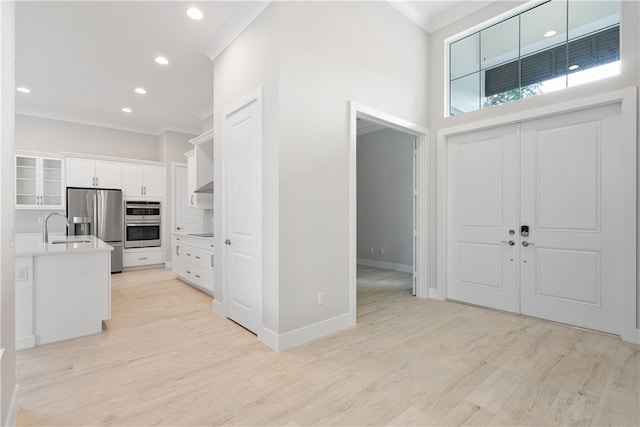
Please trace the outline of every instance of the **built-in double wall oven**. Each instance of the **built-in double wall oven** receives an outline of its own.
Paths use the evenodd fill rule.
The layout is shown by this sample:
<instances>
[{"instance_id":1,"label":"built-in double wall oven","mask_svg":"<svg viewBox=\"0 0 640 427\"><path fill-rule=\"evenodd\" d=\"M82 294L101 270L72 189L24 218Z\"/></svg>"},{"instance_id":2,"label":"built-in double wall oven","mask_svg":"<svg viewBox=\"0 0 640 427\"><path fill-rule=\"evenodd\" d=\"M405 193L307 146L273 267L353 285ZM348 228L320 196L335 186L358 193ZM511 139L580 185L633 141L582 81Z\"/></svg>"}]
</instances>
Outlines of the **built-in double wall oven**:
<instances>
[{"instance_id":1,"label":"built-in double wall oven","mask_svg":"<svg viewBox=\"0 0 640 427\"><path fill-rule=\"evenodd\" d=\"M155 201L125 201L124 219L125 229L125 248L133 248L156 247L161 246L161 202Z\"/></svg>"}]
</instances>

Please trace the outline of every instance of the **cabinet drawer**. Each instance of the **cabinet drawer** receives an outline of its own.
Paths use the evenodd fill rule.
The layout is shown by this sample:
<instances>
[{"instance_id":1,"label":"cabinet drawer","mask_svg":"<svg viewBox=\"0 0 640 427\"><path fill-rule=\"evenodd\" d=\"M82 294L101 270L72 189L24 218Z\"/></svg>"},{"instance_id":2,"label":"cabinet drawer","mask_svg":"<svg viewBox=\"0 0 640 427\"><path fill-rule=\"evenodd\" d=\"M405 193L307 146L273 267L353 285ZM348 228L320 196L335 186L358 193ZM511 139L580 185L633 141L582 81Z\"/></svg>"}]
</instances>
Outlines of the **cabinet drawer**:
<instances>
[{"instance_id":1,"label":"cabinet drawer","mask_svg":"<svg viewBox=\"0 0 640 427\"><path fill-rule=\"evenodd\" d=\"M163 251L154 251L152 252L131 252L123 254L123 267L130 267L164 263Z\"/></svg>"},{"instance_id":2,"label":"cabinet drawer","mask_svg":"<svg viewBox=\"0 0 640 427\"><path fill-rule=\"evenodd\" d=\"M211 253L205 250L191 246L184 246L183 249L182 255L184 255L184 260L191 264L202 268L210 266L211 258Z\"/></svg>"}]
</instances>

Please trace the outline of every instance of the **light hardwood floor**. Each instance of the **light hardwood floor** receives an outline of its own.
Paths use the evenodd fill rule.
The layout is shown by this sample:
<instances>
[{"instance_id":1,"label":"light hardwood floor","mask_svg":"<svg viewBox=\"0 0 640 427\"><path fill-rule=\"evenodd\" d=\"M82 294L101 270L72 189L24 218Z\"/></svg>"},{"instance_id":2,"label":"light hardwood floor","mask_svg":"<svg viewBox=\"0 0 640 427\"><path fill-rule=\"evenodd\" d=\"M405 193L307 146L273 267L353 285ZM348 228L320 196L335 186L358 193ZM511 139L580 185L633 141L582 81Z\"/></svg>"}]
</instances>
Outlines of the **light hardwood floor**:
<instances>
[{"instance_id":1,"label":"light hardwood floor","mask_svg":"<svg viewBox=\"0 0 640 427\"><path fill-rule=\"evenodd\" d=\"M101 334L17 352L18 381L22 394L18 425L502 425L640 425L640 347L611 336L461 304L412 298L409 275L359 266L358 326L280 353L272 351L244 329L211 313L211 299L177 280L169 270L152 270L113 275L112 317Z\"/></svg>"}]
</instances>

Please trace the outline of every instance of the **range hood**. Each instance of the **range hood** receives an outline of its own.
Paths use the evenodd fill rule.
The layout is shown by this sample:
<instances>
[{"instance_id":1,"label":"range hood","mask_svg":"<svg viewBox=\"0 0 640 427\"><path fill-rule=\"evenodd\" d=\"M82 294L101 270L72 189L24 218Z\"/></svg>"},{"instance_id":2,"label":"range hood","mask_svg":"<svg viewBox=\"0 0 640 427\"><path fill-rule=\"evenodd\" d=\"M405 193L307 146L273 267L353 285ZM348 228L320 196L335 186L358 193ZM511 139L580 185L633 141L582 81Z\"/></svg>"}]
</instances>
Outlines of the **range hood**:
<instances>
[{"instance_id":1,"label":"range hood","mask_svg":"<svg viewBox=\"0 0 640 427\"><path fill-rule=\"evenodd\" d=\"M209 194L213 194L213 181L210 182L200 187L193 192L195 193L200 193Z\"/></svg>"}]
</instances>

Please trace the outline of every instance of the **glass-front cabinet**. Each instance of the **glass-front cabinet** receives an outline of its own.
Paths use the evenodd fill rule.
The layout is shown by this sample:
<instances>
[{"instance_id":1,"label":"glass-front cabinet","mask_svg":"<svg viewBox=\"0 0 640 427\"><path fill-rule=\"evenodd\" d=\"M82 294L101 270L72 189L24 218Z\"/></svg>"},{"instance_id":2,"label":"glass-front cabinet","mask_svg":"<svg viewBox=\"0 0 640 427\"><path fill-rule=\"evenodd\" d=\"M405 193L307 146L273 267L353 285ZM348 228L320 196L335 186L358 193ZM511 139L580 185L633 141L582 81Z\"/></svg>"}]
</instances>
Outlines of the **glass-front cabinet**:
<instances>
[{"instance_id":1,"label":"glass-front cabinet","mask_svg":"<svg viewBox=\"0 0 640 427\"><path fill-rule=\"evenodd\" d=\"M64 203L64 166L62 158L48 157L23 153L16 154L15 172L16 178L15 205L16 209L39 209L62 210L65 208Z\"/></svg>"}]
</instances>

